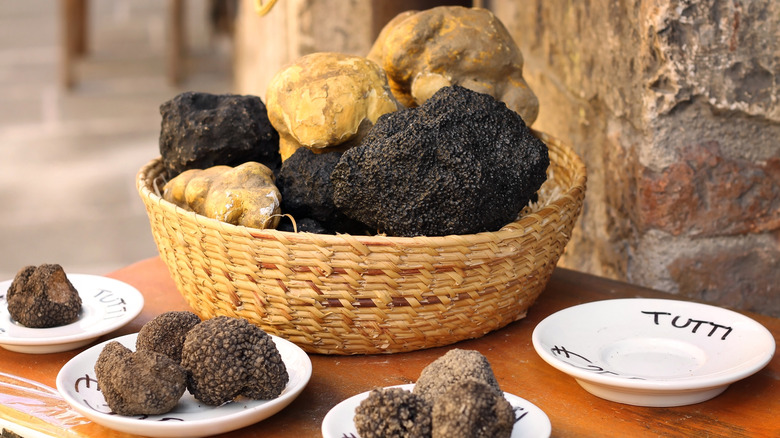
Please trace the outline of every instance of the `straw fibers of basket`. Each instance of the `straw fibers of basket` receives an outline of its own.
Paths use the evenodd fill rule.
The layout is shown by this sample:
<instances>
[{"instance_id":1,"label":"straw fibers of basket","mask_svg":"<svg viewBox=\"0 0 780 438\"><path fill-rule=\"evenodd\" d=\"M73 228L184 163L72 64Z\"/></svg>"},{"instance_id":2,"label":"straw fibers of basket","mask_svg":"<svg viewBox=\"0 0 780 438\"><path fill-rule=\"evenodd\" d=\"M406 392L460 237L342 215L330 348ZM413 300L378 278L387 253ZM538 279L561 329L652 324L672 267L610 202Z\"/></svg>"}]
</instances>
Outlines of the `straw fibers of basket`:
<instances>
[{"instance_id":1,"label":"straw fibers of basket","mask_svg":"<svg viewBox=\"0 0 780 438\"><path fill-rule=\"evenodd\" d=\"M536 133L548 145L551 163L547 181L540 190L539 201L525 209L518 220L497 231L469 235L402 237L313 234L254 229L228 224L187 211L159 197L164 169L159 158L145 165L137 174L137 188L145 204L157 248L179 290L194 311L204 319L220 315L246 318L269 333L289 339L310 353L339 354L395 353L434 347L478 337L524 317L547 282L570 237L574 223L580 212L585 192L586 172L581 160L571 149L543 133Z\"/></svg>"}]
</instances>

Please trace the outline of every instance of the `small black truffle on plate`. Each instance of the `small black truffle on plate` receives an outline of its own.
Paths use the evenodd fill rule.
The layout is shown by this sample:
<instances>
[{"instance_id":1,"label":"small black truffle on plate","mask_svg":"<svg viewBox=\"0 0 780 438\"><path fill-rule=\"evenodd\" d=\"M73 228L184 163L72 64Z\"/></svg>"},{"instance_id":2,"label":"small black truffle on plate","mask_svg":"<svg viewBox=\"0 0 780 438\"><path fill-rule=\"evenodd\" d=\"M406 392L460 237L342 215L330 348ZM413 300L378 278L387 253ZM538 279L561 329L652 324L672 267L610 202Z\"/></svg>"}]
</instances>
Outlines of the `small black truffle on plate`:
<instances>
[{"instance_id":1,"label":"small black truffle on plate","mask_svg":"<svg viewBox=\"0 0 780 438\"><path fill-rule=\"evenodd\" d=\"M240 396L258 400L269 400L278 397L285 388L289 378L285 365L271 337L260 328L249 323L246 319L219 316L199 323L187 333L182 351L182 364L187 370L187 388L195 398L209 405L217 406L230 401Z\"/></svg>"},{"instance_id":2,"label":"small black truffle on plate","mask_svg":"<svg viewBox=\"0 0 780 438\"><path fill-rule=\"evenodd\" d=\"M139 351L133 352L118 342L112 341L103 348L95 365L96 378L108 406L116 413L122 415L156 415L171 411L177 404L186 389L186 372L180 365L165 355L152 351Z\"/></svg>"},{"instance_id":3,"label":"small black truffle on plate","mask_svg":"<svg viewBox=\"0 0 780 438\"><path fill-rule=\"evenodd\" d=\"M432 409L432 438L464 437L481 438L507 438L511 436L515 421L515 414L512 405L504 398L503 393L483 382L475 379L466 379L451 385L435 402Z\"/></svg>"},{"instance_id":4,"label":"small black truffle on plate","mask_svg":"<svg viewBox=\"0 0 780 438\"><path fill-rule=\"evenodd\" d=\"M188 169L204 169L219 165L236 166L249 161L254 161L265 165L275 172L280 168L281 157L278 151L279 145L279 135L270 123L264 103L258 96L225 94L221 95L199 92L185 92L162 104L159 109L162 117L159 147L163 163L169 179Z\"/></svg>"},{"instance_id":5,"label":"small black truffle on plate","mask_svg":"<svg viewBox=\"0 0 780 438\"><path fill-rule=\"evenodd\" d=\"M49 328L69 324L77 320L81 309L82 301L77 291L67 277L62 267L57 264L44 264L37 267L33 266L26 266L17 273L7 292L6 299L10 316L18 323L31 328Z\"/></svg>"},{"instance_id":6,"label":"small black truffle on plate","mask_svg":"<svg viewBox=\"0 0 780 438\"><path fill-rule=\"evenodd\" d=\"M473 379L484 383L495 390L500 392L500 387L494 375L490 364L485 356L475 350L465 350L456 348L449 351L426 366L421 373L415 385L414 392L430 403L433 403L453 385L462 381Z\"/></svg>"},{"instance_id":7,"label":"small black truffle on plate","mask_svg":"<svg viewBox=\"0 0 780 438\"><path fill-rule=\"evenodd\" d=\"M549 160L547 146L531 132L519 115L491 96L456 86L449 86L439 90L420 107L404 109L381 116L359 146L346 150L331 174L335 205L346 215L390 236L435 236L495 231L514 220L545 181Z\"/></svg>"},{"instance_id":8,"label":"small black truffle on plate","mask_svg":"<svg viewBox=\"0 0 780 438\"><path fill-rule=\"evenodd\" d=\"M201 322L200 318L193 312L185 311L170 311L161 314L144 324L140 330L136 339L136 350L149 350L164 354L176 362L181 363L181 354L186 334L196 325Z\"/></svg>"},{"instance_id":9,"label":"small black truffle on plate","mask_svg":"<svg viewBox=\"0 0 780 438\"><path fill-rule=\"evenodd\" d=\"M367 398L363 400L355 410L355 415L353 419L356 429L361 438L390 438L413 437L426 437L431 435L431 405L415 394L402 388L392 387L383 389L375 389L370 392Z\"/></svg>"}]
</instances>

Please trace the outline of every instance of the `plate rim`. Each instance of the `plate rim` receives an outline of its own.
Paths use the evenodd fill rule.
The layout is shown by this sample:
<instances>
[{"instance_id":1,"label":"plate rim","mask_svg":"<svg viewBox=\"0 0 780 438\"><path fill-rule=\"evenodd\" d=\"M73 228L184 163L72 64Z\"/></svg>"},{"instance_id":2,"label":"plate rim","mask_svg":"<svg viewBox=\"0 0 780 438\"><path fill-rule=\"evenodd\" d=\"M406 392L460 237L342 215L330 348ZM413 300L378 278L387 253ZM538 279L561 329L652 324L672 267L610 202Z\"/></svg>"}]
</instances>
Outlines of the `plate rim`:
<instances>
[{"instance_id":1,"label":"plate rim","mask_svg":"<svg viewBox=\"0 0 780 438\"><path fill-rule=\"evenodd\" d=\"M73 343L95 339L125 326L141 313L145 304L145 299L142 293L135 287L123 281L113 278L99 275L74 273L65 273L71 283L87 280L98 281L120 285L131 295L136 299L134 307L130 308L121 318L117 318L113 324L108 324L98 330L92 331L84 331L64 336L59 336L27 338L0 336L0 346L4 345L30 347L42 347ZM3 295L7 293L8 288L13 280L0 281L0 290L4 290ZM32 330L43 330L56 332L59 327L52 327L48 328L26 328ZM2 308L7 312L7 300L4 299Z\"/></svg>"},{"instance_id":2,"label":"plate rim","mask_svg":"<svg viewBox=\"0 0 780 438\"><path fill-rule=\"evenodd\" d=\"M562 309L546 317L535 326L532 335L532 343L538 355L547 363L562 372L576 379L607 387L658 393L667 393L702 390L707 390L730 384L750 376L761 370L771 361L776 349L774 338L769 330L754 319L735 311L714 305L683 300L635 297L599 300L580 304ZM760 334L768 347L766 351L741 364L738 370L729 374L727 370L692 377L673 379L630 379L623 377L614 377L607 374L599 374L573 366L551 355L541 341L542 332L557 319L568 313L619 302L632 302L630 303L652 302L670 305L701 308L716 311L748 323L750 327Z\"/></svg>"},{"instance_id":3,"label":"plate rim","mask_svg":"<svg viewBox=\"0 0 780 438\"><path fill-rule=\"evenodd\" d=\"M336 415L335 413L340 406L350 403L354 399L360 397L366 398L371 391L369 390L351 396L344 399L339 402L330 409L323 418L320 429L323 437L327 437L325 428L327 423L332 422L332 418ZM534 409L538 416L540 413L545 421L545 432L544 436L548 437L551 436L552 430L552 424L548 415L540 408L535 404L528 400L507 392L503 391L504 397L509 396L520 401L525 403ZM409 383L407 384L401 384L382 387L379 389L396 388L401 388L409 390L415 387L415 383Z\"/></svg>"},{"instance_id":4,"label":"plate rim","mask_svg":"<svg viewBox=\"0 0 780 438\"><path fill-rule=\"evenodd\" d=\"M138 333L133 333L106 340L93 346L73 357L61 368L56 377L56 386L57 390L67 403L90 420L109 429L127 432L124 428L113 427L110 423L118 423L127 428L133 428L133 433L154 437L181 436L182 431L197 428L209 432L205 435L197 434L193 436L205 436L224 433L245 427L271 417L286 407L296 399L309 383L313 370L311 360L308 355L298 346L290 341L275 335L267 334L277 343L285 343L295 354L296 358L305 359L301 382L287 393L269 401L264 401L263 405L255 406L231 413L219 418L220 422L226 422L230 420L246 418L252 418L251 413L272 401L274 410L270 415L251 422L233 422L233 426L215 429L207 427L215 424L214 418L189 420L183 423L152 421L145 421L137 416L124 416L116 414L107 414L88 408L78 401L73 399L65 388L65 370L80 356L97 349L112 341L125 341L134 345ZM212 409L218 407L208 407Z\"/></svg>"}]
</instances>

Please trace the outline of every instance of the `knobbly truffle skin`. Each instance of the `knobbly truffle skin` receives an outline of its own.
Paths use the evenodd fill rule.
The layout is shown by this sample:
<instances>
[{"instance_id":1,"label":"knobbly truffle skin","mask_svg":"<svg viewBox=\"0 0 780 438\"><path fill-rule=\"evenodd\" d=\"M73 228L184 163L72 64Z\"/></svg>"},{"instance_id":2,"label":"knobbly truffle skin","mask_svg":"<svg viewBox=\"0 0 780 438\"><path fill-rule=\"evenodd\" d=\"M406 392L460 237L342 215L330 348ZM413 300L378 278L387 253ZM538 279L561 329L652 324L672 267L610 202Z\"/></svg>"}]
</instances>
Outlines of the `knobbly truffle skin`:
<instances>
[{"instance_id":1,"label":"knobbly truffle skin","mask_svg":"<svg viewBox=\"0 0 780 438\"><path fill-rule=\"evenodd\" d=\"M268 400L278 397L284 389L289 379L286 367L271 337L258 327L251 324L246 319L220 316L199 323L187 333L182 351L182 364L187 370L187 388L195 398L208 405L218 406L240 396L258 400Z\"/></svg>"},{"instance_id":2,"label":"knobbly truffle skin","mask_svg":"<svg viewBox=\"0 0 780 438\"><path fill-rule=\"evenodd\" d=\"M370 392L367 398L363 400L355 410L354 423L357 431L361 438L427 437L431 435L431 406L412 392L396 387L382 389L375 389Z\"/></svg>"},{"instance_id":3,"label":"knobbly truffle skin","mask_svg":"<svg viewBox=\"0 0 780 438\"><path fill-rule=\"evenodd\" d=\"M520 116L493 97L458 86L443 87L420 107L401 110L381 116L359 146L345 151L331 175L335 205L346 215L371 227L392 236L467 234L497 230L514 220L545 181L549 160L547 146L530 131Z\"/></svg>"},{"instance_id":4,"label":"knobbly truffle skin","mask_svg":"<svg viewBox=\"0 0 780 438\"><path fill-rule=\"evenodd\" d=\"M421 373L413 392L432 404L453 385L464 380L473 379L484 383L495 390L500 392L500 387L494 375L491 367L486 357L476 350L465 350L456 348L449 351L426 366Z\"/></svg>"},{"instance_id":5,"label":"knobbly truffle skin","mask_svg":"<svg viewBox=\"0 0 780 438\"><path fill-rule=\"evenodd\" d=\"M115 413L122 415L157 415L171 411L177 404L186 389L186 372L180 365L165 355L152 351L139 351L133 352L118 342L112 341L103 348L95 365L96 378L108 405Z\"/></svg>"},{"instance_id":6,"label":"knobbly truffle skin","mask_svg":"<svg viewBox=\"0 0 780 438\"><path fill-rule=\"evenodd\" d=\"M432 409L432 438L466 437L481 438L507 438L511 436L515 421L515 414L512 405L504 398L503 393L480 381L473 379L467 379L452 385L443 395L436 399Z\"/></svg>"},{"instance_id":7,"label":"knobbly truffle skin","mask_svg":"<svg viewBox=\"0 0 780 438\"><path fill-rule=\"evenodd\" d=\"M10 316L18 323L31 328L49 328L69 324L77 320L81 309L82 301L77 291L67 277L62 267L57 264L44 264L37 267L33 266L26 266L18 272L8 289L6 299Z\"/></svg>"},{"instance_id":8,"label":"knobbly truffle skin","mask_svg":"<svg viewBox=\"0 0 780 438\"><path fill-rule=\"evenodd\" d=\"M342 214L333 203L333 192L330 176L333 169L341 157L342 152L330 152L316 153L307 148L299 148L283 163L276 182L281 194L281 208L283 212L289 214L297 219L310 218L320 223L326 232L332 234L336 232L354 234L365 234L366 227Z\"/></svg>"},{"instance_id":9,"label":"knobbly truffle skin","mask_svg":"<svg viewBox=\"0 0 780 438\"><path fill-rule=\"evenodd\" d=\"M259 97L250 95L214 94L199 92L185 92L162 104L159 109L162 117L159 145L163 163L169 179L188 169L204 169L218 165L237 166L249 161L255 161L265 165L276 172L281 164L281 157L278 151L279 143L279 135L270 123L265 105Z\"/></svg>"},{"instance_id":10,"label":"knobbly truffle skin","mask_svg":"<svg viewBox=\"0 0 780 438\"><path fill-rule=\"evenodd\" d=\"M188 311L170 311L159 315L142 326L136 339L136 350L145 350L154 351L166 355L177 363L181 363L181 354L184 342L187 332L202 321L195 313Z\"/></svg>"}]
</instances>

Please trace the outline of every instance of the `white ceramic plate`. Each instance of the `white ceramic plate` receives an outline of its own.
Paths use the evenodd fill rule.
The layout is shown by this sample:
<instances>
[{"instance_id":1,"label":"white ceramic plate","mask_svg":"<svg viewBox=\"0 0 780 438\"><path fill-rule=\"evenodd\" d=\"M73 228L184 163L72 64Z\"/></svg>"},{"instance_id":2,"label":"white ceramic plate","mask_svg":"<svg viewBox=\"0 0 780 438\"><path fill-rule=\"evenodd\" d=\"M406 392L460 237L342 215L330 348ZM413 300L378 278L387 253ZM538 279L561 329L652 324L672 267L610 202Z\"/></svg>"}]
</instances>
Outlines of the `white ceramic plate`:
<instances>
[{"instance_id":1,"label":"white ceramic plate","mask_svg":"<svg viewBox=\"0 0 780 438\"><path fill-rule=\"evenodd\" d=\"M550 365L572 376L586 391L604 399L632 405L662 407L687 405L708 400L720 394L732 383L756 373L770 361L775 351L775 343L770 331L749 317L720 307L684 301L636 298L599 301L580 305L559 311L540 322L533 332L532 341L537 353Z\"/></svg>"},{"instance_id":2,"label":"white ceramic plate","mask_svg":"<svg viewBox=\"0 0 780 438\"><path fill-rule=\"evenodd\" d=\"M551 424L549 419L543 411L533 404L519 397L505 392L504 396L516 410L516 414L519 418L514 426L511 438L548 438L551 434ZM339 403L328 412L323 420L322 427L323 438L359 438L353 422L355 410L364 399L368 397L369 391L351 397ZM408 390L414 389L414 384L396 386Z\"/></svg>"},{"instance_id":3,"label":"white ceramic plate","mask_svg":"<svg viewBox=\"0 0 780 438\"><path fill-rule=\"evenodd\" d=\"M142 294L132 286L118 280L100 276L81 274L66 274L68 278L78 292L82 300L82 308L77 320L71 324L49 328L27 328L12 320L7 308L6 293L13 280L0 282L0 346L8 350L25 353L40 354L67 351L86 345L103 335L113 331L127 324L141 312L145 301Z\"/></svg>"},{"instance_id":4,"label":"white ceramic plate","mask_svg":"<svg viewBox=\"0 0 780 438\"><path fill-rule=\"evenodd\" d=\"M278 398L271 400L259 400L241 399L216 407L206 405L199 402L187 391L174 409L166 414L150 416L124 416L113 413L107 405L95 379L94 366L102 349L110 340L94 346L76 356L61 369L56 380L56 387L68 403L87 418L106 427L127 433L153 437L196 437L220 434L248 426L274 415L293 401L307 385L312 373L311 361L304 351L294 344L281 338L271 335L287 369L289 382ZM137 333L114 339L134 351Z\"/></svg>"}]
</instances>

